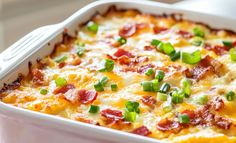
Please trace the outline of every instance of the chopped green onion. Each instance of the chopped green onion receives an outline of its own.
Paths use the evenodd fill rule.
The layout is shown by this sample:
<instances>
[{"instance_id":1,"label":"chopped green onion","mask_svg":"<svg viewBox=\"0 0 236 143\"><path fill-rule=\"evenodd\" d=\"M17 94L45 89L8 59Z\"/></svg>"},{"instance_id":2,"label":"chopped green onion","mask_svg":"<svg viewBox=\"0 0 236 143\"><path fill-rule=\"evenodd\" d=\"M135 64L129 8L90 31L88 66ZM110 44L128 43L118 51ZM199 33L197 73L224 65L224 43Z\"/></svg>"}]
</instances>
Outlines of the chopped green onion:
<instances>
[{"instance_id":1,"label":"chopped green onion","mask_svg":"<svg viewBox=\"0 0 236 143\"><path fill-rule=\"evenodd\" d=\"M114 63L115 64L113 60L107 59L104 61L103 60L103 65L104 67L98 71L102 72L107 71L108 72L112 71L114 67Z\"/></svg>"},{"instance_id":2,"label":"chopped green onion","mask_svg":"<svg viewBox=\"0 0 236 143\"><path fill-rule=\"evenodd\" d=\"M45 95L48 93L48 90L44 89L41 89L40 92L40 94Z\"/></svg>"},{"instance_id":3,"label":"chopped green onion","mask_svg":"<svg viewBox=\"0 0 236 143\"><path fill-rule=\"evenodd\" d=\"M188 115L186 114L180 114L178 117L178 121L183 124L189 123L190 121L190 119Z\"/></svg>"},{"instance_id":4,"label":"chopped green onion","mask_svg":"<svg viewBox=\"0 0 236 143\"><path fill-rule=\"evenodd\" d=\"M170 112L171 110L172 112L172 108L173 110L172 104L165 104L162 106L162 110L166 113Z\"/></svg>"},{"instance_id":5,"label":"chopped green onion","mask_svg":"<svg viewBox=\"0 0 236 143\"><path fill-rule=\"evenodd\" d=\"M157 46L162 42L160 40L154 39L151 41L151 45L153 46Z\"/></svg>"},{"instance_id":6,"label":"chopped green onion","mask_svg":"<svg viewBox=\"0 0 236 143\"><path fill-rule=\"evenodd\" d=\"M141 83L142 88L143 86L143 91L153 91L153 83L150 81L145 81Z\"/></svg>"},{"instance_id":7,"label":"chopped green onion","mask_svg":"<svg viewBox=\"0 0 236 143\"><path fill-rule=\"evenodd\" d=\"M87 29L92 32L95 33L97 33L99 27L98 24L97 24L94 22L90 21L87 25Z\"/></svg>"},{"instance_id":8,"label":"chopped green onion","mask_svg":"<svg viewBox=\"0 0 236 143\"><path fill-rule=\"evenodd\" d=\"M185 96L177 91L173 91L171 95L172 95L171 99L172 103L176 104L184 102L183 101L184 97Z\"/></svg>"},{"instance_id":9,"label":"chopped green onion","mask_svg":"<svg viewBox=\"0 0 236 143\"><path fill-rule=\"evenodd\" d=\"M162 43L158 46L161 46L159 47L161 51L162 51L166 54L169 55L175 52L175 50L171 43L167 42L169 43Z\"/></svg>"},{"instance_id":10,"label":"chopped green onion","mask_svg":"<svg viewBox=\"0 0 236 143\"><path fill-rule=\"evenodd\" d=\"M120 45L126 44L127 40L125 38L121 37L119 37L117 41L121 44Z\"/></svg>"},{"instance_id":11,"label":"chopped green onion","mask_svg":"<svg viewBox=\"0 0 236 143\"><path fill-rule=\"evenodd\" d=\"M231 48L229 52L230 53L230 57L232 61L236 61L236 50L233 48Z\"/></svg>"},{"instance_id":12,"label":"chopped green onion","mask_svg":"<svg viewBox=\"0 0 236 143\"><path fill-rule=\"evenodd\" d=\"M98 83L94 84L94 87L96 91L104 91L104 86L100 83L102 82L96 82Z\"/></svg>"},{"instance_id":13,"label":"chopped green onion","mask_svg":"<svg viewBox=\"0 0 236 143\"><path fill-rule=\"evenodd\" d=\"M229 101L233 101L235 98L235 93L232 91L229 92L225 95L227 100Z\"/></svg>"},{"instance_id":14,"label":"chopped green onion","mask_svg":"<svg viewBox=\"0 0 236 143\"><path fill-rule=\"evenodd\" d=\"M113 91L117 91L118 87L117 84L111 84L111 90Z\"/></svg>"},{"instance_id":15,"label":"chopped green onion","mask_svg":"<svg viewBox=\"0 0 236 143\"><path fill-rule=\"evenodd\" d=\"M83 47L85 46L85 43L79 42L81 41L76 40L75 42L76 46Z\"/></svg>"},{"instance_id":16,"label":"chopped green onion","mask_svg":"<svg viewBox=\"0 0 236 143\"><path fill-rule=\"evenodd\" d=\"M153 91L158 92L159 90L160 83L159 82L157 79L153 79L155 80L152 80L152 85Z\"/></svg>"},{"instance_id":17,"label":"chopped green onion","mask_svg":"<svg viewBox=\"0 0 236 143\"><path fill-rule=\"evenodd\" d=\"M182 80L181 79L182 90L185 95L185 97L189 97L191 92L191 84L190 80L189 80L185 78Z\"/></svg>"},{"instance_id":18,"label":"chopped green onion","mask_svg":"<svg viewBox=\"0 0 236 143\"><path fill-rule=\"evenodd\" d=\"M195 100L196 103L201 105L205 105L208 101L208 95L204 94L202 95L197 96L197 98Z\"/></svg>"},{"instance_id":19,"label":"chopped green onion","mask_svg":"<svg viewBox=\"0 0 236 143\"><path fill-rule=\"evenodd\" d=\"M200 28L196 27L195 27L193 30L194 35L197 36L202 37L202 39L205 35L204 33Z\"/></svg>"},{"instance_id":20,"label":"chopped green onion","mask_svg":"<svg viewBox=\"0 0 236 143\"><path fill-rule=\"evenodd\" d=\"M233 42L229 41L222 41L223 45L227 47L232 47L233 46Z\"/></svg>"},{"instance_id":21,"label":"chopped green onion","mask_svg":"<svg viewBox=\"0 0 236 143\"><path fill-rule=\"evenodd\" d=\"M65 59L66 61L68 57L64 55L65 56L58 57L60 58L55 59L55 62L60 63L65 61Z\"/></svg>"},{"instance_id":22,"label":"chopped green onion","mask_svg":"<svg viewBox=\"0 0 236 143\"><path fill-rule=\"evenodd\" d=\"M157 99L161 101L167 101L168 95L164 93L157 93Z\"/></svg>"},{"instance_id":23,"label":"chopped green onion","mask_svg":"<svg viewBox=\"0 0 236 143\"><path fill-rule=\"evenodd\" d=\"M160 91L159 92L163 93L167 93L170 89L170 84L166 83L163 83L161 87L160 86Z\"/></svg>"},{"instance_id":24,"label":"chopped green onion","mask_svg":"<svg viewBox=\"0 0 236 143\"><path fill-rule=\"evenodd\" d=\"M130 112L133 112L140 113L140 111L138 107L139 107L139 103L134 101L127 101L125 105L126 106L126 110Z\"/></svg>"},{"instance_id":25,"label":"chopped green onion","mask_svg":"<svg viewBox=\"0 0 236 143\"><path fill-rule=\"evenodd\" d=\"M180 57L180 51L176 52L174 52L169 55L169 56L171 60L171 61L175 61L179 59Z\"/></svg>"},{"instance_id":26,"label":"chopped green onion","mask_svg":"<svg viewBox=\"0 0 236 143\"><path fill-rule=\"evenodd\" d=\"M98 112L100 109L100 107L95 105L90 105L89 113L93 113L93 114Z\"/></svg>"},{"instance_id":27,"label":"chopped green onion","mask_svg":"<svg viewBox=\"0 0 236 143\"><path fill-rule=\"evenodd\" d=\"M134 122L136 119L136 112L133 112L125 111L124 115L124 119L127 121Z\"/></svg>"},{"instance_id":28,"label":"chopped green onion","mask_svg":"<svg viewBox=\"0 0 236 143\"><path fill-rule=\"evenodd\" d=\"M105 86L105 85L108 81L109 79L106 77L102 77L99 82L103 85L101 86Z\"/></svg>"},{"instance_id":29,"label":"chopped green onion","mask_svg":"<svg viewBox=\"0 0 236 143\"><path fill-rule=\"evenodd\" d=\"M150 76L154 73L154 70L151 68L149 68L145 73L145 75Z\"/></svg>"},{"instance_id":30,"label":"chopped green onion","mask_svg":"<svg viewBox=\"0 0 236 143\"><path fill-rule=\"evenodd\" d=\"M200 37L197 36L193 38L192 38L191 42L192 40L191 44L197 46L198 46L202 45L203 41L204 40Z\"/></svg>"},{"instance_id":31,"label":"chopped green onion","mask_svg":"<svg viewBox=\"0 0 236 143\"><path fill-rule=\"evenodd\" d=\"M102 77L95 85L94 83L94 87L96 91L104 91L104 87L107 82L108 82L108 78L106 77Z\"/></svg>"},{"instance_id":32,"label":"chopped green onion","mask_svg":"<svg viewBox=\"0 0 236 143\"><path fill-rule=\"evenodd\" d=\"M156 78L159 82L163 80L165 75L165 73L161 70L157 70L155 76L155 80Z\"/></svg>"},{"instance_id":33,"label":"chopped green onion","mask_svg":"<svg viewBox=\"0 0 236 143\"><path fill-rule=\"evenodd\" d=\"M76 54L80 57L84 54L85 50L85 48L79 47L78 46Z\"/></svg>"},{"instance_id":34,"label":"chopped green onion","mask_svg":"<svg viewBox=\"0 0 236 143\"><path fill-rule=\"evenodd\" d=\"M66 79L64 78L59 77L59 79L58 77L55 81L56 86L58 87L62 87L66 85L67 83Z\"/></svg>"},{"instance_id":35,"label":"chopped green onion","mask_svg":"<svg viewBox=\"0 0 236 143\"><path fill-rule=\"evenodd\" d=\"M182 52L181 54L182 62L189 64L194 64L198 63L201 59L201 54L200 50L196 50L196 51L192 53Z\"/></svg>"}]
</instances>

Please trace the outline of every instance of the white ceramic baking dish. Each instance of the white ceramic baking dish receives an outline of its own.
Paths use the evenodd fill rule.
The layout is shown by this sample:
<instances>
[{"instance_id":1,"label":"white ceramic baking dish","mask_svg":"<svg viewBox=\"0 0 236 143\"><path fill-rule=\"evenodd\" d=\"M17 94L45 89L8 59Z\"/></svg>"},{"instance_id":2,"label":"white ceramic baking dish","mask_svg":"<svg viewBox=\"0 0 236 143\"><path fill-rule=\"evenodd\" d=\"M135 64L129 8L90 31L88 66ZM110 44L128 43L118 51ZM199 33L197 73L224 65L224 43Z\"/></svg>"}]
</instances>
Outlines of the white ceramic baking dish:
<instances>
[{"instance_id":1,"label":"white ceramic baking dish","mask_svg":"<svg viewBox=\"0 0 236 143\"><path fill-rule=\"evenodd\" d=\"M54 25L47 26L39 28L30 33L18 41L2 53L0 55L0 89L4 83L10 83L16 79L19 73L26 74L28 73L28 62L36 63L37 58L41 58L51 53L55 43L61 41L64 28L68 29L69 34L74 35L79 24L88 20L97 12L105 12L111 5L115 5L119 8L127 9L132 8L139 10L146 13L160 14L167 13L167 14L174 13L183 13L183 18L205 23L215 28L224 28L236 31L236 20L217 16L193 12L182 10L170 5L147 1L138 0L134 1L122 0L115 0L111 1L98 1L86 6L61 23ZM153 139L132 134L93 125L70 120L59 117L39 113L14 107L0 102L0 143L77 143L81 142L85 143L114 142L142 143L143 142L147 143L160 142L160 141Z\"/></svg>"}]
</instances>

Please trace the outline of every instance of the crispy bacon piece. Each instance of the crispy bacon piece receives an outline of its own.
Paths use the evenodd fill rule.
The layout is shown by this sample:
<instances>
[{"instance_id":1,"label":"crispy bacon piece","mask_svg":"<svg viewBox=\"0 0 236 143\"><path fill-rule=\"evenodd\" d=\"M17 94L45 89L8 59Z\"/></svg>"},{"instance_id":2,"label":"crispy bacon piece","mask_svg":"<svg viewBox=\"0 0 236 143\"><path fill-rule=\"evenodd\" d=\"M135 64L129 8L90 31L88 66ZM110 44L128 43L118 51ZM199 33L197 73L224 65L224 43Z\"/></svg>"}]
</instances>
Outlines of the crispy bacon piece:
<instances>
[{"instance_id":1,"label":"crispy bacon piece","mask_svg":"<svg viewBox=\"0 0 236 143\"><path fill-rule=\"evenodd\" d=\"M215 125L220 128L225 130L230 129L230 128L232 124L232 122L225 118L219 116L215 116L214 119L214 125Z\"/></svg>"},{"instance_id":2,"label":"crispy bacon piece","mask_svg":"<svg viewBox=\"0 0 236 143\"><path fill-rule=\"evenodd\" d=\"M131 63L131 58L127 57L129 56L124 55L118 58L119 64L124 65L130 65Z\"/></svg>"},{"instance_id":3,"label":"crispy bacon piece","mask_svg":"<svg viewBox=\"0 0 236 143\"><path fill-rule=\"evenodd\" d=\"M192 34L186 31L180 30L177 32L177 34L182 36L184 38L192 38L194 36Z\"/></svg>"},{"instance_id":4,"label":"crispy bacon piece","mask_svg":"<svg viewBox=\"0 0 236 143\"><path fill-rule=\"evenodd\" d=\"M32 80L34 85L42 85L44 81L44 75L41 70L37 69L33 69L32 72L32 76L33 76Z\"/></svg>"},{"instance_id":5,"label":"crispy bacon piece","mask_svg":"<svg viewBox=\"0 0 236 143\"><path fill-rule=\"evenodd\" d=\"M58 64L59 69L60 68L62 68L67 64L65 62L62 62Z\"/></svg>"},{"instance_id":6,"label":"crispy bacon piece","mask_svg":"<svg viewBox=\"0 0 236 143\"><path fill-rule=\"evenodd\" d=\"M54 90L53 93L56 94L62 93L63 94L67 92L68 90L73 89L76 87L72 84L68 84L62 87L59 87Z\"/></svg>"},{"instance_id":7,"label":"crispy bacon piece","mask_svg":"<svg viewBox=\"0 0 236 143\"><path fill-rule=\"evenodd\" d=\"M127 51L123 49L119 48L114 54L115 58L116 57L126 56L130 58L134 57L134 55Z\"/></svg>"},{"instance_id":8,"label":"crispy bacon piece","mask_svg":"<svg viewBox=\"0 0 236 143\"><path fill-rule=\"evenodd\" d=\"M206 49L214 52L218 55L222 55L226 53L228 51L230 50L228 49L231 49L226 46L217 45L213 46L209 44L205 44L204 48Z\"/></svg>"},{"instance_id":9,"label":"crispy bacon piece","mask_svg":"<svg viewBox=\"0 0 236 143\"><path fill-rule=\"evenodd\" d=\"M140 73L144 73L150 68L152 68L156 67L152 64L148 64L146 65L142 65L142 66L138 68L137 72Z\"/></svg>"},{"instance_id":10,"label":"crispy bacon piece","mask_svg":"<svg viewBox=\"0 0 236 143\"><path fill-rule=\"evenodd\" d=\"M223 107L224 109L224 102L222 98L218 97L216 97L211 103L212 108L216 111L218 111L222 109Z\"/></svg>"},{"instance_id":11,"label":"crispy bacon piece","mask_svg":"<svg viewBox=\"0 0 236 143\"><path fill-rule=\"evenodd\" d=\"M153 96L143 96L141 100L144 104L148 106L153 108L155 105L157 101L156 100Z\"/></svg>"},{"instance_id":12,"label":"crispy bacon piece","mask_svg":"<svg viewBox=\"0 0 236 143\"><path fill-rule=\"evenodd\" d=\"M146 126L142 126L138 128L133 130L133 131L130 132L132 133L144 136L147 136L152 133L151 132Z\"/></svg>"},{"instance_id":13,"label":"crispy bacon piece","mask_svg":"<svg viewBox=\"0 0 236 143\"><path fill-rule=\"evenodd\" d=\"M151 51L155 49L155 47L150 45L146 45L148 46L144 46L144 50L149 51Z\"/></svg>"},{"instance_id":14,"label":"crispy bacon piece","mask_svg":"<svg viewBox=\"0 0 236 143\"><path fill-rule=\"evenodd\" d=\"M161 131L169 131L175 133L179 132L181 129L182 128L180 123L175 121L171 121L171 120L165 118L165 119L160 120L157 124L157 129Z\"/></svg>"},{"instance_id":15,"label":"crispy bacon piece","mask_svg":"<svg viewBox=\"0 0 236 143\"><path fill-rule=\"evenodd\" d=\"M129 24L125 24L119 31L119 36L126 38L133 36L138 30L145 28L149 25L145 23L136 23L138 24L132 23L127 23Z\"/></svg>"},{"instance_id":16,"label":"crispy bacon piece","mask_svg":"<svg viewBox=\"0 0 236 143\"><path fill-rule=\"evenodd\" d=\"M198 64L198 65L194 67L194 68L189 71L190 70L185 70L184 72L186 76L186 77L191 78L198 80L205 78L208 74L209 75L215 74L220 75L222 70L223 70L223 65L218 61L214 59L207 55L207 56L202 59Z\"/></svg>"},{"instance_id":17,"label":"crispy bacon piece","mask_svg":"<svg viewBox=\"0 0 236 143\"><path fill-rule=\"evenodd\" d=\"M169 28L162 27L154 26L153 30L155 34L158 34L164 31L167 31L168 29Z\"/></svg>"},{"instance_id":18,"label":"crispy bacon piece","mask_svg":"<svg viewBox=\"0 0 236 143\"><path fill-rule=\"evenodd\" d=\"M122 112L118 110L106 109L104 110L102 110L101 113L102 116L107 118L110 119L115 120L119 120L123 119Z\"/></svg>"},{"instance_id":19,"label":"crispy bacon piece","mask_svg":"<svg viewBox=\"0 0 236 143\"><path fill-rule=\"evenodd\" d=\"M96 100L98 93L96 91L92 91L83 89L78 91L79 101L83 104L87 104L91 103L95 100Z\"/></svg>"}]
</instances>

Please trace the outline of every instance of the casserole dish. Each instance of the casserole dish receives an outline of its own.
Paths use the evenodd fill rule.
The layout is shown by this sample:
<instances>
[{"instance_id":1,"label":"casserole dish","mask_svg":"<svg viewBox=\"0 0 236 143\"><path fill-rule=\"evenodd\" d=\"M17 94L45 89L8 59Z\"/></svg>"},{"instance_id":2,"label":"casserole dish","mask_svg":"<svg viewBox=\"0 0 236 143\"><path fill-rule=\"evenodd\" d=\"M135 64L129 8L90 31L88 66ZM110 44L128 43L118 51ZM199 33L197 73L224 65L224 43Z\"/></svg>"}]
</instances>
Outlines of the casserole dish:
<instances>
[{"instance_id":1,"label":"casserole dish","mask_svg":"<svg viewBox=\"0 0 236 143\"><path fill-rule=\"evenodd\" d=\"M93 3L82 9L60 24L40 28L24 37L0 55L1 61L1 87L5 83L10 83L18 77L18 73L26 74L28 71L28 65L29 61L34 64L38 58L41 58L47 55L53 51L53 45L62 40L61 34L65 28L70 35L74 35L75 30L77 29L78 23L81 23L89 19L97 10L102 13L111 5L115 5L119 8L134 8L146 13L153 13L150 11L158 9L159 11L155 14L180 12L184 14L184 18L196 21L201 21L207 23L216 28L226 28L234 30L233 25L234 20L216 17L217 16L202 15L172 8L167 5L162 5L151 2L142 1L138 2L130 1L131 2L117 1L110 2L108 1L103 1L101 2ZM109 129L85 124L67 120L60 118L24 110L7 105L1 102L2 127L3 135L1 139L5 142L37 142L34 140L40 138L40 142L78 142L78 140L89 137L92 140L98 139L102 142L105 140L116 142L158 142L157 140L146 138ZM14 138L9 138L10 133L16 135ZM228 22L221 26L220 21ZM106 138L106 134L112 137L110 138ZM206 20L211 16L211 21ZM15 128L23 130L19 132ZM82 21L81 17L85 18ZM86 10L90 9L90 11Z\"/></svg>"}]
</instances>

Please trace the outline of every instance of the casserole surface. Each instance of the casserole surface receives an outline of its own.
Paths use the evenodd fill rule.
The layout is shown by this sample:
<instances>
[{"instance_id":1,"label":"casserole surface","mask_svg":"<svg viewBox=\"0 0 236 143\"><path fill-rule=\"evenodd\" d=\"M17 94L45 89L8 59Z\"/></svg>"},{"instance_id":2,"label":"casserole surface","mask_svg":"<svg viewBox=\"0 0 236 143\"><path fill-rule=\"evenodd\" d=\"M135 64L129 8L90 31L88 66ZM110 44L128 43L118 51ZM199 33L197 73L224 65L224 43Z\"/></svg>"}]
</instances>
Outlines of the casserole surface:
<instances>
[{"instance_id":1,"label":"casserole surface","mask_svg":"<svg viewBox=\"0 0 236 143\"><path fill-rule=\"evenodd\" d=\"M234 100L228 102L226 94L231 91L235 92L234 81L235 74L233 70L236 64L230 60L229 49L233 47L236 38L234 34L221 30L213 30L201 24L197 24L186 20L179 20L174 16L163 15L159 16L155 16L147 14L142 14L134 10L119 11L112 9L104 15L96 15L92 20L94 23L82 26L79 31L77 37L71 37L65 33L62 43L56 45L55 51L50 56L43 59L36 65L31 66L31 74L25 77L21 77L20 83L17 81L7 88L3 88L1 96L3 102L24 108L93 124L99 125L148 136L159 139L168 140L176 142L186 142L190 141L201 142L206 142L209 138L213 142L235 142L235 115L233 111L236 104ZM166 45L169 41L173 46L176 53L179 51L189 53L200 50L201 60L193 64L184 63L183 56L173 61L171 59L173 51L172 46L165 46L161 49L161 44ZM159 79L153 74L157 71L163 71L165 74L164 79L159 81L157 85L158 91L147 85L153 86L154 79ZM167 83L172 87L165 93L160 93L161 87ZM99 106L100 110L96 113L89 113L91 105ZM185 93L183 81L184 82L185 80L188 86L191 82L190 93ZM114 63L114 67L111 71L105 63L111 59ZM104 88L104 91L95 91L94 85L100 85L97 83L105 83L99 86ZM108 77L108 83L101 82L102 77ZM232 42L231 46L227 45L223 45L222 41ZM112 91L111 84L116 84L118 88ZM177 92L177 101L173 98ZM200 32L196 35L196 27ZM159 39L162 43L155 44Z\"/></svg>"}]
</instances>

